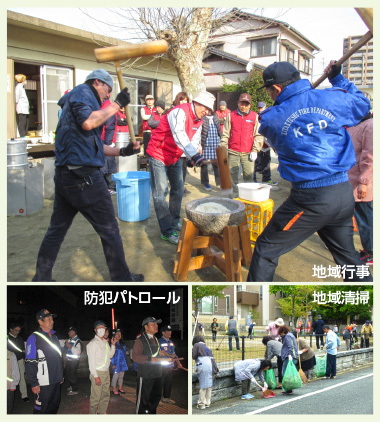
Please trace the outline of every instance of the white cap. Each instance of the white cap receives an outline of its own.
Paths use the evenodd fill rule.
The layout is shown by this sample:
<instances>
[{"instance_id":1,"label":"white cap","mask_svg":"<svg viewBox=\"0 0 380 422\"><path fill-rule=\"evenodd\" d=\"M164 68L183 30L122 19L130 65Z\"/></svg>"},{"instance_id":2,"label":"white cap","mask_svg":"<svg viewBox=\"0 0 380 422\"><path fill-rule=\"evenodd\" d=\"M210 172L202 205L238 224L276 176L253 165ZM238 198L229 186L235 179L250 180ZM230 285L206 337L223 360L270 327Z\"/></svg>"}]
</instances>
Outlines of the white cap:
<instances>
[{"instance_id":1,"label":"white cap","mask_svg":"<svg viewBox=\"0 0 380 422\"><path fill-rule=\"evenodd\" d=\"M215 98L212 94L206 91L200 91L193 99L193 101L203 105L207 107L211 110L213 110Z\"/></svg>"},{"instance_id":2,"label":"white cap","mask_svg":"<svg viewBox=\"0 0 380 422\"><path fill-rule=\"evenodd\" d=\"M274 321L276 325L281 326L285 325L285 324L282 318L278 318Z\"/></svg>"}]
</instances>

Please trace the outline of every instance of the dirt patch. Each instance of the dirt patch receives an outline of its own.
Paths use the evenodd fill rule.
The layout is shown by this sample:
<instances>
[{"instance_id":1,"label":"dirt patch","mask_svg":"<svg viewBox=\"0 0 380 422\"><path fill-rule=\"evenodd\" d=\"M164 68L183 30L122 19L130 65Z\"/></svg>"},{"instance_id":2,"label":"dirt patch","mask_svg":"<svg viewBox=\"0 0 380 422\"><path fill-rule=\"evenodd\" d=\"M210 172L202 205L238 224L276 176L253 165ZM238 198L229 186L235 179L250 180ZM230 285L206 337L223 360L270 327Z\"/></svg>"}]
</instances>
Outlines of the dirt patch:
<instances>
[{"instance_id":1,"label":"dirt patch","mask_svg":"<svg viewBox=\"0 0 380 422\"><path fill-rule=\"evenodd\" d=\"M176 246L162 240L152 201L150 217L144 221L135 223L119 222L127 262L132 272L145 274L145 281L160 282L173 282L173 264L176 254ZM101 282L110 279L100 240L92 227L82 216L78 214L63 243L53 271L54 279L62 282L81 281ZM44 208L35 214L23 217L7 217L8 259L8 281L17 282L30 281L34 274L38 250L49 224L54 202L46 199ZM336 266L331 255L318 236L314 234L299 246L280 258L274 281L281 282L293 282L342 281L337 278L329 277L318 280L313 274L313 266ZM200 170L189 169L185 186L191 193L183 197L181 216L185 217L185 206L188 201L211 196L218 197L222 196L220 189L215 187L213 174L210 177L211 191L206 191L200 181ZM188 282L200 282L225 281L224 275L215 266L203 269L189 272ZM272 190L270 196L274 201L274 209L283 203L290 191L290 184L281 179L277 171L277 166L275 158L272 162L272 178L279 182L279 190ZM354 236L355 245L358 250L362 247L357 231ZM243 267L243 282L247 277L248 269ZM117 213L116 194L112 198Z\"/></svg>"}]
</instances>

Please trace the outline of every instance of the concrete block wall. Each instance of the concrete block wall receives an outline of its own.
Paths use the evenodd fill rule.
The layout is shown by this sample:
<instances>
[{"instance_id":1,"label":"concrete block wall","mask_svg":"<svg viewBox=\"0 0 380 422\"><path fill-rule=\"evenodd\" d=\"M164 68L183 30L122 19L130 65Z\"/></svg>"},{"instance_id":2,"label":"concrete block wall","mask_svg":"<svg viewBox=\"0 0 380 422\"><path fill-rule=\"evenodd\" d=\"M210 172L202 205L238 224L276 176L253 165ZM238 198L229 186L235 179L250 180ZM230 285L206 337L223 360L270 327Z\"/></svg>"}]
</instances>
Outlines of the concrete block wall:
<instances>
[{"instance_id":1,"label":"concrete block wall","mask_svg":"<svg viewBox=\"0 0 380 422\"><path fill-rule=\"evenodd\" d=\"M212 401L217 401L228 398L237 397L241 395L241 382L236 382L235 380L233 367L230 369L224 369L219 371L215 378L212 393ZM346 370L358 368L373 362L373 347L366 349L359 349L355 350L338 352L337 357L337 374ZM197 403L199 395L199 384L197 374L192 373L192 404L194 407ZM276 376L278 379L277 361L272 359L272 365ZM251 391L259 391L258 387L251 383ZM311 379L316 378L312 369L309 374Z\"/></svg>"}]
</instances>

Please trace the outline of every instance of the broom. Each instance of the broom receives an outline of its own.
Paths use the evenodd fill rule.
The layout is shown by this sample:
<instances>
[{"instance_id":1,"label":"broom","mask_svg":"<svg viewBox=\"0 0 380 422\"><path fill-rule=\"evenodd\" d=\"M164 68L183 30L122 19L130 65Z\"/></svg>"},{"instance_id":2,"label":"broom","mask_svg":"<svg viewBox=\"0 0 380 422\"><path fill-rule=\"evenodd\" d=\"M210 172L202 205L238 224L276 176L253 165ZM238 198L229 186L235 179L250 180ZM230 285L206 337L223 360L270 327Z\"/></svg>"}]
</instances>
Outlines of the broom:
<instances>
[{"instance_id":1,"label":"broom","mask_svg":"<svg viewBox=\"0 0 380 422\"><path fill-rule=\"evenodd\" d=\"M219 350L219 347L222 342L223 342L224 338L222 335L222 339L216 348L216 350Z\"/></svg>"},{"instance_id":2,"label":"broom","mask_svg":"<svg viewBox=\"0 0 380 422\"><path fill-rule=\"evenodd\" d=\"M308 383L309 381L304 372L301 368L301 364L300 355L299 353L299 367L300 367L298 372L300 376L303 383ZM299 348L299 337L297 332L297 340L298 350Z\"/></svg>"}]
</instances>

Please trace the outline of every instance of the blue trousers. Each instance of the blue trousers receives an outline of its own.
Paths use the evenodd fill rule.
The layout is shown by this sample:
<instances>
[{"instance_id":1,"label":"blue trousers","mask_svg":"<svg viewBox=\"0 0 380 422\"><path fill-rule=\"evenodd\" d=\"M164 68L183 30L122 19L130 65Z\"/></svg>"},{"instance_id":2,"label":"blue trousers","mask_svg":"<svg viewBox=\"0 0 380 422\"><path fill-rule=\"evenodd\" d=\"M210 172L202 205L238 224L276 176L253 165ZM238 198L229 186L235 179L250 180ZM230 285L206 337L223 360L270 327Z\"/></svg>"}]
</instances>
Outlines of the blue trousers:
<instances>
[{"instance_id":1,"label":"blue trousers","mask_svg":"<svg viewBox=\"0 0 380 422\"><path fill-rule=\"evenodd\" d=\"M355 202L355 209L354 214L355 218L358 228L361 241L363 248L366 252L373 253L373 201L368 202Z\"/></svg>"},{"instance_id":2,"label":"blue trousers","mask_svg":"<svg viewBox=\"0 0 380 422\"><path fill-rule=\"evenodd\" d=\"M235 337L236 345L236 349L239 350L240 350L239 339L238 333L236 329L232 329L228 331L229 345L229 350L232 351L232 337Z\"/></svg>"},{"instance_id":3,"label":"blue trousers","mask_svg":"<svg viewBox=\"0 0 380 422\"><path fill-rule=\"evenodd\" d=\"M326 375L324 376L336 376L336 355L328 354L327 353L326 368Z\"/></svg>"},{"instance_id":4,"label":"blue trousers","mask_svg":"<svg viewBox=\"0 0 380 422\"><path fill-rule=\"evenodd\" d=\"M358 253L355 249L353 241L353 224L352 220L355 203L351 185L348 181L330 186L306 189L292 189L290 195L282 205L277 209L272 218L262 233L257 239L251 263L247 281L261 282L266 281L272 281L280 256L290 251L316 232L328 248L338 266L351 266L356 269L353 273L347 272L345 281L373 281L371 274L363 277L357 274L357 269L362 269L363 264Z\"/></svg>"},{"instance_id":5,"label":"blue trousers","mask_svg":"<svg viewBox=\"0 0 380 422\"><path fill-rule=\"evenodd\" d=\"M84 180L69 170L57 167L55 174L55 195L54 208L49 227L41 244L37 260L36 272L32 281L52 281L52 271L63 240L75 216L79 212L88 220L100 237L112 281L131 281L132 277L125 259L123 245L109 192L102 173L98 170L86 177L87 185Z\"/></svg>"},{"instance_id":6,"label":"blue trousers","mask_svg":"<svg viewBox=\"0 0 380 422\"><path fill-rule=\"evenodd\" d=\"M174 228L180 219L181 206L184 188L182 169L182 160L177 160L174 164L167 166L162 162L153 158L148 155L152 195L156 214L160 228L162 234L167 235L171 234L174 230ZM168 192L168 181L170 182L169 206L166 201L166 196Z\"/></svg>"}]
</instances>

